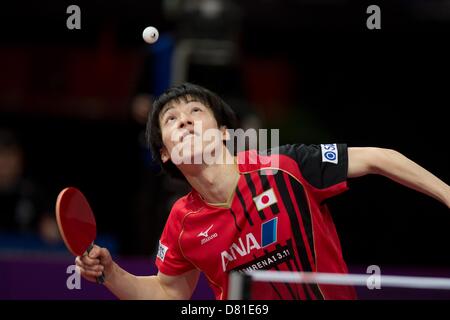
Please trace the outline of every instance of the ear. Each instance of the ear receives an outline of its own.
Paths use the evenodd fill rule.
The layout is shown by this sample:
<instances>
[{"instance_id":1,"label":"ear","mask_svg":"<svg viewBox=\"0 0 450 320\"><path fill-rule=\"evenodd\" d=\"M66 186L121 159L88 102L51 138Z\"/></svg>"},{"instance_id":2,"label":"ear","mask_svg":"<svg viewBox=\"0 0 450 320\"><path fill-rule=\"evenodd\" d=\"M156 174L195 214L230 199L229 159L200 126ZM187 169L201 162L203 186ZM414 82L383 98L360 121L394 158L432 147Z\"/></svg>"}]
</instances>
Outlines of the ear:
<instances>
[{"instance_id":1,"label":"ear","mask_svg":"<svg viewBox=\"0 0 450 320\"><path fill-rule=\"evenodd\" d=\"M167 147L162 147L160 150L160 154L162 162L165 163L170 159L169 153L166 148Z\"/></svg>"}]
</instances>

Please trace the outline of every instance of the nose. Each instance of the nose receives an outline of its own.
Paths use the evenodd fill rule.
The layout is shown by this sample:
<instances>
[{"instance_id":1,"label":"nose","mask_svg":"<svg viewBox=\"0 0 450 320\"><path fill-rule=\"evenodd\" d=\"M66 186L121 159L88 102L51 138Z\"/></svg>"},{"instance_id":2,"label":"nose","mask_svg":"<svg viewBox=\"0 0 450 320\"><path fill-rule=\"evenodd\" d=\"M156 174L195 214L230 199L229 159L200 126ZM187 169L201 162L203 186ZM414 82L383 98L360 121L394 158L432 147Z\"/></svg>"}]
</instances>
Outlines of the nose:
<instances>
[{"instance_id":1,"label":"nose","mask_svg":"<svg viewBox=\"0 0 450 320\"><path fill-rule=\"evenodd\" d=\"M184 113L180 115L179 122L179 128L184 128L188 127L193 126L193 121L189 114L184 114Z\"/></svg>"}]
</instances>

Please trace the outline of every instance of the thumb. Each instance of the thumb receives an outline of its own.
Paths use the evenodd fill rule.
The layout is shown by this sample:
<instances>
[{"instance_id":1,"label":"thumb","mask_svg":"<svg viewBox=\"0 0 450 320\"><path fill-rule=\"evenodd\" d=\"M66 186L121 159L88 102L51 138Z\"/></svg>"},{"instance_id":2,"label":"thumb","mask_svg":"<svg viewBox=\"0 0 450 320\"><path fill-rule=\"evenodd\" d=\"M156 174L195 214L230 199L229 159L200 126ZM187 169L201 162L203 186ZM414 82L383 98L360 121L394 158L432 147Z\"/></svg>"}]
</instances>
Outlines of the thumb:
<instances>
[{"instance_id":1,"label":"thumb","mask_svg":"<svg viewBox=\"0 0 450 320\"><path fill-rule=\"evenodd\" d=\"M100 255L101 251L101 248L99 247L100 246L94 245L92 249L90 250L88 255L89 255L90 258L96 258Z\"/></svg>"}]
</instances>

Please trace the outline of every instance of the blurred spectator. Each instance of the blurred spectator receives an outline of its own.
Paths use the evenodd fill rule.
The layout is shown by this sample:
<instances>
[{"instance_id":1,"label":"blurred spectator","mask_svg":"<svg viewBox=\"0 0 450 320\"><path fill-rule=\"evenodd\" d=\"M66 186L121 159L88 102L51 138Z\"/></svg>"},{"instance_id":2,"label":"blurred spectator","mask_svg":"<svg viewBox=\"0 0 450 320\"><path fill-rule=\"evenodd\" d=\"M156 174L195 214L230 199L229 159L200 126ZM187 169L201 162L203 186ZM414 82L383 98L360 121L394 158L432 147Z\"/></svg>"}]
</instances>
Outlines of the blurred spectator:
<instances>
[{"instance_id":1,"label":"blurred spectator","mask_svg":"<svg viewBox=\"0 0 450 320\"><path fill-rule=\"evenodd\" d=\"M37 234L46 242L51 244L56 242L60 239L56 223L51 212L51 208L45 198L45 193L38 186L35 182L25 176L24 153L22 147L14 133L8 130L0 129L0 232L23 234Z\"/></svg>"}]
</instances>

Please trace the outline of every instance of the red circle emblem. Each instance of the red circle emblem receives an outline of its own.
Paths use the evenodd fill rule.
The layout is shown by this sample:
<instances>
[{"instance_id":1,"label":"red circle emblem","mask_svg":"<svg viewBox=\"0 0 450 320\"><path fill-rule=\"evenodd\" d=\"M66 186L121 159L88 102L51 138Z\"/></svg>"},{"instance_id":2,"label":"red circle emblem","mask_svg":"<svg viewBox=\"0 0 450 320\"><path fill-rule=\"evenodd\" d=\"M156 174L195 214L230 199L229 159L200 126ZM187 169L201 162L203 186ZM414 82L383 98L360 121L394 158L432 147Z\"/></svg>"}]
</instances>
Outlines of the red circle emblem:
<instances>
[{"instance_id":1,"label":"red circle emblem","mask_svg":"<svg viewBox=\"0 0 450 320\"><path fill-rule=\"evenodd\" d=\"M266 195L264 195L261 199L261 201L263 204L267 204L269 201L269 197Z\"/></svg>"}]
</instances>

